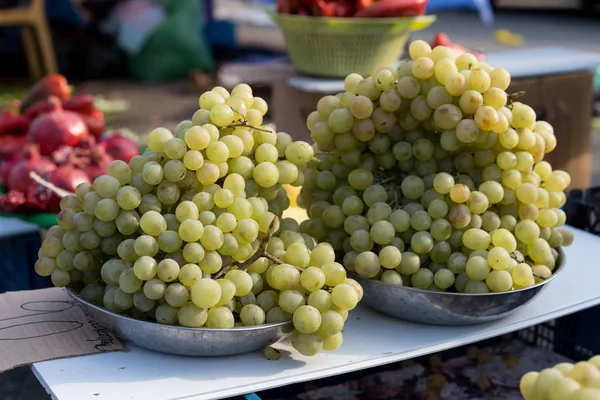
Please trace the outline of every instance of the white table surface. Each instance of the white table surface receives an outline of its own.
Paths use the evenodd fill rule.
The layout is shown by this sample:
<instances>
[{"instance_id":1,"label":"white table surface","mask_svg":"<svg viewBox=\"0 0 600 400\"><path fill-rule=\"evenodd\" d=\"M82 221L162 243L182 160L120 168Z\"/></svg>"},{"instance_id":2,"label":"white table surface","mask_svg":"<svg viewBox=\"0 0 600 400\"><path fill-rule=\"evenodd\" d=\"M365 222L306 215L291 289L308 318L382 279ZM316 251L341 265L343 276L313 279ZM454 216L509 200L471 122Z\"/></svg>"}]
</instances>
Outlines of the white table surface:
<instances>
[{"instance_id":1,"label":"white table surface","mask_svg":"<svg viewBox=\"0 0 600 400\"><path fill-rule=\"evenodd\" d=\"M15 236L37 232L39 232L39 228L37 225L27 222L21 220L17 218L0 217L0 238L4 238L8 237Z\"/></svg>"},{"instance_id":2,"label":"white table surface","mask_svg":"<svg viewBox=\"0 0 600 400\"><path fill-rule=\"evenodd\" d=\"M538 48L526 48L488 53L485 62L493 66L507 69L513 78L521 78L562 74L593 69L600 64L600 53L554 47L540 47ZM343 92L343 79L333 79L304 76L296 76L288 79L288 84L296 89L308 92L325 93Z\"/></svg>"},{"instance_id":3,"label":"white table surface","mask_svg":"<svg viewBox=\"0 0 600 400\"><path fill-rule=\"evenodd\" d=\"M344 332L344 344L337 351L330 353L324 352L310 359L293 352L277 361L267 361L260 352L223 358L196 358L166 355L131 346L131 353L113 353L58 360L34 364L33 369L42 383L55 398L62 400L108 400L141 399L147 400L214 399L249 393L299 382L308 381L382 365L456 347L514 331L600 304L598 249L600 238L575 229L575 244L565 249L567 260L566 269L542 291L540 295L512 315L502 320L481 325L462 327L447 327L420 325L396 320L361 307L351 312ZM280 348L290 351L288 344L280 344Z\"/></svg>"}]
</instances>

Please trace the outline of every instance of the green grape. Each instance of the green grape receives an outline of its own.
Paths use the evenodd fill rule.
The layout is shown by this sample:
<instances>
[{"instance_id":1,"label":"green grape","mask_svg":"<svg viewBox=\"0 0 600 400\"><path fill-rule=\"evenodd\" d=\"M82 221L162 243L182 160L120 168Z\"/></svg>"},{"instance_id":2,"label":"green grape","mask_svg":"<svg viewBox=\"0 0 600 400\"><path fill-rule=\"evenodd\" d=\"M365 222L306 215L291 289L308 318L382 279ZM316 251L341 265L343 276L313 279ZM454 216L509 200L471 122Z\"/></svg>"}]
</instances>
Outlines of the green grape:
<instances>
[{"instance_id":1,"label":"green grape","mask_svg":"<svg viewBox=\"0 0 600 400\"><path fill-rule=\"evenodd\" d=\"M196 282L202 279L202 271L198 265L194 264L184 264L180 269L178 275L179 282L189 288L193 287Z\"/></svg>"},{"instance_id":2,"label":"green grape","mask_svg":"<svg viewBox=\"0 0 600 400\"><path fill-rule=\"evenodd\" d=\"M264 323L266 318L265 312L262 308L257 305L253 304L244 305L240 311L240 319L243 325L248 326L260 325Z\"/></svg>"},{"instance_id":3,"label":"green grape","mask_svg":"<svg viewBox=\"0 0 600 400\"><path fill-rule=\"evenodd\" d=\"M323 347L323 339L321 335L317 333L308 334L304 334L297 331L293 331L291 342L293 347L301 354L307 356L312 356L317 354Z\"/></svg>"},{"instance_id":4,"label":"green grape","mask_svg":"<svg viewBox=\"0 0 600 400\"><path fill-rule=\"evenodd\" d=\"M229 279L235 284L236 288L236 297L244 296L251 292L254 283L251 276L247 272L239 270L231 270L225 275L225 279Z\"/></svg>"},{"instance_id":5,"label":"green grape","mask_svg":"<svg viewBox=\"0 0 600 400\"><path fill-rule=\"evenodd\" d=\"M491 242L491 236L485 230L472 228L467 230L464 234L462 240L464 245L468 248L474 250L483 250L487 249Z\"/></svg>"},{"instance_id":6,"label":"green grape","mask_svg":"<svg viewBox=\"0 0 600 400\"><path fill-rule=\"evenodd\" d=\"M110 198L114 199L117 193L121 186L120 182L115 177L108 175L102 175L94 180L93 186L97 193L101 197L105 199Z\"/></svg>"},{"instance_id":7,"label":"green grape","mask_svg":"<svg viewBox=\"0 0 600 400\"><path fill-rule=\"evenodd\" d=\"M491 267L496 270L503 270L509 267L511 260L510 255L507 250L502 247L494 247L488 252L487 259L488 262Z\"/></svg>"},{"instance_id":8,"label":"green grape","mask_svg":"<svg viewBox=\"0 0 600 400\"><path fill-rule=\"evenodd\" d=\"M275 165L269 162L264 162L257 164L252 173L254 181L261 187L268 188L273 186L278 183L279 177L279 171Z\"/></svg>"},{"instance_id":9,"label":"green grape","mask_svg":"<svg viewBox=\"0 0 600 400\"><path fill-rule=\"evenodd\" d=\"M166 290L166 284L158 279L152 279L146 282L145 281L143 288L143 292L146 297L151 300L157 300L163 298L164 294Z\"/></svg>"},{"instance_id":10,"label":"green grape","mask_svg":"<svg viewBox=\"0 0 600 400\"><path fill-rule=\"evenodd\" d=\"M423 181L419 177L415 176L408 176L402 181L401 186L402 194L409 199L416 199L420 197L423 193L425 189Z\"/></svg>"},{"instance_id":11,"label":"green grape","mask_svg":"<svg viewBox=\"0 0 600 400\"><path fill-rule=\"evenodd\" d=\"M490 267L486 259L480 256L476 256L468 259L466 266L466 273L468 277L472 280L477 281L483 281L487 277L490 272Z\"/></svg>"},{"instance_id":12,"label":"green grape","mask_svg":"<svg viewBox=\"0 0 600 400\"><path fill-rule=\"evenodd\" d=\"M138 310L142 312L147 312L151 311L154 307L155 305L155 301L147 298L144 294L143 292L136 292L133 296L133 306Z\"/></svg>"},{"instance_id":13,"label":"green grape","mask_svg":"<svg viewBox=\"0 0 600 400\"><path fill-rule=\"evenodd\" d=\"M70 209L71 209L76 212L78 212L82 211L82 206L81 202L77 196L73 195L69 195L61 197L59 205L61 210Z\"/></svg>"},{"instance_id":14,"label":"green grape","mask_svg":"<svg viewBox=\"0 0 600 400\"><path fill-rule=\"evenodd\" d=\"M297 309L305 304L305 299L303 295L299 292L295 290L285 290L280 293L279 298L279 302L278 304L281 309L282 310L288 313L293 314Z\"/></svg>"},{"instance_id":15,"label":"green grape","mask_svg":"<svg viewBox=\"0 0 600 400\"><path fill-rule=\"evenodd\" d=\"M73 256L73 265L76 270L84 272L86 271L90 271L94 265L94 258L89 252L85 251L81 251Z\"/></svg>"},{"instance_id":16,"label":"green grape","mask_svg":"<svg viewBox=\"0 0 600 400\"><path fill-rule=\"evenodd\" d=\"M321 325L322 321L321 315L318 309L312 306L308 305L304 305L299 307L294 311L293 316L293 323L295 328L300 332L304 334L311 334L317 331Z\"/></svg>"},{"instance_id":17,"label":"green grape","mask_svg":"<svg viewBox=\"0 0 600 400\"><path fill-rule=\"evenodd\" d=\"M138 291L141 287L143 282L136 276L134 272L134 268L129 268L122 271L118 278L118 282L120 289L126 293L130 293L132 294Z\"/></svg>"},{"instance_id":18,"label":"green grape","mask_svg":"<svg viewBox=\"0 0 600 400\"><path fill-rule=\"evenodd\" d=\"M98 219L105 222L112 221L119 215L120 208L116 201L110 198L106 198L99 201L96 206L95 215Z\"/></svg>"},{"instance_id":19,"label":"green grape","mask_svg":"<svg viewBox=\"0 0 600 400\"><path fill-rule=\"evenodd\" d=\"M367 170L361 169L356 169L349 173L348 179L348 183L354 188L358 190L364 190L373 184L374 178L372 172Z\"/></svg>"},{"instance_id":20,"label":"green grape","mask_svg":"<svg viewBox=\"0 0 600 400\"><path fill-rule=\"evenodd\" d=\"M252 242L257 239L259 231L259 224L252 219L246 218L238 221L237 226L233 229L233 234L240 244L247 244ZM219 234L211 231L215 231L215 229L211 229L210 236ZM205 233L208 228L206 226Z\"/></svg>"},{"instance_id":21,"label":"green grape","mask_svg":"<svg viewBox=\"0 0 600 400\"><path fill-rule=\"evenodd\" d=\"M489 293L489 290L487 286L484 282L472 280L469 280L466 284L464 290L465 293L476 293L474 294L480 293L478 294L485 293Z\"/></svg>"},{"instance_id":22,"label":"green grape","mask_svg":"<svg viewBox=\"0 0 600 400\"><path fill-rule=\"evenodd\" d=\"M524 263L519 263L511 272L512 282L513 280L514 284L520 287L525 287L529 286L529 284L534 282L534 278L532 268L528 264Z\"/></svg>"},{"instance_id":23,"label":"green grape","mask_svg":"<svg viewBox=\"0 0 600 400\"><path fill-rule=\"evenodd\" d=\"M370 236L374 243L382 245L389 244L395 235L395 231L394 227L391 223L387 221L382 220L374 223L370 230Z\"/></svg>"},{"instance_id":24,"label":"green grape","mask_svg":"<svg viewBox=\"0 0 600 400\"><path fill-rule=\"evenodd\" d=\"M158 239L158 243L159 247L163 252L170 253L180 250L182 244L182 240L179 235L178 232L174 231L166 230L159 235Z\"/></svg>"},{"instance_id":25,"label":"green grape","mask_svg":"<svg viewBox=\"0 0 600 400\"><path fill-rule=\"evenodd\" d=\"M116 196L116 200L120 208L127 210L133 210L139 206L142 198L141 194L138 189L132 186L125 186L120 188Z\"/></svg>"},{"instance_id":26,"label":"green grape","mask_svg":"<svg viewBox=\"0 0 600 400\"><path fill-rule=\"evenodd\" d=\"M166 221L164 217L160 213L156 211L149 211L144 213L140 219L140 226L143 231L147 234L155 237L159 235L166 230Z\"/></svg>"},{"instance_id":27,"label":"green grape","mask_svg":"<svg viewBox=\"0 0 600 400\"><path fill-rule=\"evenodd\" d=\"M321 289L310 293L307 300L307 304L316 308L322 313L324 313L329 310L332 306L332 301L331 294L326 291Z\"/></svg>"},{"instance_id":28,"label":"green grape","mask_svg":"<svg viewBox=\"0 0 600 400\"><path fill-rule=\"evenodd\" d=\"M191 288L191 300L198 308L207 309L213 307L218 303L221 298L221 286L216 281L209 279L199 279Z\"/></svg>"},{"instance_id":29,"label":"green grape","mask_svg":"<svg viewBox=\"0 0 600 400\"><path fill-rule=\"evenodd\" d=\"M279 307L272 307L267 313L266 318L266 322L269 323L278 323L282 322L291 321L292 319L292 314L288 313L284 311Z\"/></svg>"},{"instance_id":30,"label":"green grape","mask_svg":"<svg viewBox=\"0 0 600 400\"><path fill-rule=\"evenodd\" d=\"M397 268L400 264L402 259L402 255L400 250L393 246L384 246L380 251L378 256L381 267L388 269L393 269Z\"/></svg>"},{"instance_id":31,"label":"green grape","mask_svg":"<svg viewBox=\"0 0 600 400\"><path fill-rule=\"evenodd\" d=\"M163 181L158 185L156 194L158 199L162 204L167 205L171 205L175 203L179 200L181 193L179 188L177 184L167 181Z\"/></svg>"},{"instance_id":32,"label":"green grape","mask_svg":"<svg viewBox=\"0 0 600 400\"><path fill-rule=\"evenodd\" d=\"M455 276L454 272L449 269L443 268L434 273L434 284L441 289L445 289L449 288L454 284L455 280Z\"/></svg>"},{"instance_id":33,"label":"green grape","mask_svg":"<svg viewBox=\"0 0 600 400\"><path fill-rule=\"evenodd\" d=\"M502 292L509 291L513 285L513 281L511 275L508 271L502 270L496 270L489 273L485 281L490 291L495 292Z\"/></svg>"},{"instance_id":34,"label":"green grape","mask_svg":"<svg viewBox=\"0 0 600 400\"><path fill-rule=\"evenodd\" d=\"M514 230L516 238L520 241L529 244L533 243L540 235L540 229L538 225L534 221L528 220L522 220L517 223Z\"/></svg>"},{"instance_id":35,"label":"green grape","mask_svg":"<svg viewBox=\"0 0 600 400\"><path fill-rule=\"evenodd\" d=\"M346 272L344 268L341 264L334 262L330 262L332 263L327 263L321 266L321 270L325 276L325 284L329 286L335 286L344 282L346 278Z\"/></svg>"},{"instance_id":36,"label":"green grape","mask_svg":"<svg viewBox=\"0 0 600 400\"><path fill-rule=\"evenodd\" d=\"M358 300L358 294L353 286L344 283L335 286L332 291L332 300L333 304L343 310L351 310L357 306Z\"/></svg>"},{"instance_id":37,"label":"green grape","mask_svg":"<svg viewBox=\"0 0 600 400\"><path fill-rule=\"evenodd\" d=\"M215 226L211 225L205 225L202 235L200 239L200 242L205 249L212 250L217 250L223 245L224 239L223 233L220 229Z\"/></svg>"},{"instance_id":38,"label":"green grape","mask_svg":"<svg viewBox=\"0 0 600 400\"><path fill-rule=\"evenodd\" d=\"M300 283L304 289L310 292L313 292L321 288L325 285L326 277L324 272L320 269L316 267L308 267L300 276Z\"/></svg>"},{"instance_id":39,"label":"green grape","mask_svg":"<svg viewBox=\"0 0 600 400\"><path fill-rule=\"evenodd\" d=\"M150 132L147 138L146 142L149 149L156 152L160 152L164 151L164 148L167 141L173 138L173 136L171 132L165 128L157 128Z\"/></svg>"},{"instance_id":40,"label":"green grape","mask_svg":"<svg viewBox=\"0 0 600 400\"><path fill-rule=\"evenodd\" d=\"M434 275L429 269L425 268L419 268L415 273L411 275L411 285L416 288L421 289L426 289L430 287L434 280Z\"/></svg>"},{"instance_id":41,"label":"green grape","mask_svg":"<svg viewBox=\"0 0 600 400\"><path fill-rule=\"evenodd\" d=\"M293 266L288 264L281 264L272 268L270 276L268 276L268 283L275 288L281 290L292 289L296 287L301 281L300 274L298 270Z\"/></svg>"},{"instance_id":42,"label":"green grape","mask_svg":"<svg viewBox=\"0 0 600 400\"><path fill-rule=\"evenodd\" d=\"M136 277L141 280L146 281L152 279L156 274L157 268L157 264L153 257L146 256L142 256L136 260L133 266L133 270Z\"/></svg>"},{"instance_id":43,"label":"green grape","mask_svg":"<svg viewBox=\"0 0 600 400\"><path fill-rule=\"evenodd\" d=\"M180 270L179 265L174 259L166 258L157 264L156 273L161 281L168 282L173 282L179 275Z\"/></svg>"}]
</instances>

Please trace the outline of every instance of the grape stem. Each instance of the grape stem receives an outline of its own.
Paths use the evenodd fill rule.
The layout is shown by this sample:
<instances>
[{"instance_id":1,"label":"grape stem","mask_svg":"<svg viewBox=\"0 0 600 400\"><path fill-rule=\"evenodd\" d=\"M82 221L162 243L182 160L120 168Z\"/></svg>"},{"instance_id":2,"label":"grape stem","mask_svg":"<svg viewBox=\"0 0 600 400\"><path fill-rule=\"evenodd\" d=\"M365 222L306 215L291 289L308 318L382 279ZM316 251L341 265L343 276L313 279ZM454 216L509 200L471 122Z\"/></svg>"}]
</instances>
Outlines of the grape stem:
<instances>
[{"instance_id":1,"label":"grape stem","mask_svg":"<svg viewBox=\"0 0 600 400\"><path fill-rule=\"evenodd\" d=\"M59 196L60 198L70 195L75 195L72 193L56 186L50 182L44 179L35 172L31 171L29 176L37 183Z\"/></svg>"},{"instance_id":2,"label":"grape stem","mask_svg":"<svg viewBox=\"0 0 600 400\"><path fill-rule=\"evenodd\" d=\"M279 217L275 217L271 222L264 237L262 239L256 252L244 262L234 262L221 268L215 275L214 279L218 279L225 274L232 268L236 268L240 270L245 270L260 258L264 257L277 264L284 264L284 261L268 253L267 248L270 240L276 229L276 223ZM304 269L296 267L298 270L303 271Z\"/></svg>"},{"instance_id":3,"label":"grape stem","mask_svg":"<svg viewBox=\"0 0 600 400\"><path fill-rule=\"evenodd\" d=\"M516 100L524 95L525 95L526 92L524 91L520 91L510 94L508 94L508 97L507 102L509 107L513 105L511 104Z\"/></svg>"},{"instance_id":4,"label":"grape stem","mask_svg":"<svg viewBox=\"0 0 600 400\"><path fill-rule=\"evenodd\" d=\"M272 131L267 129L259 128L261 127L256 127L247 123L246 121L242 121L244 122L229 124L231 125L226 126L226 128L230 128L243 127L250 128L259 131L270 133L272 133Z\"/></svg>"},{"instance_id":5,"label":"grape stem","mask_svg":"<svg viewBox=\"0 0 600 400\"><path fill-rule=\"evenodd\" d=\"M272 130L270 130L258 127L253 126L249 124L248 123L245 117L238 111L233 108L231 108L233 112L240 115L242 117L241 118L238 123L233 123L225 127L228 128L245 127L264 132L272 133Z\"/></svg>"}]
</instances>

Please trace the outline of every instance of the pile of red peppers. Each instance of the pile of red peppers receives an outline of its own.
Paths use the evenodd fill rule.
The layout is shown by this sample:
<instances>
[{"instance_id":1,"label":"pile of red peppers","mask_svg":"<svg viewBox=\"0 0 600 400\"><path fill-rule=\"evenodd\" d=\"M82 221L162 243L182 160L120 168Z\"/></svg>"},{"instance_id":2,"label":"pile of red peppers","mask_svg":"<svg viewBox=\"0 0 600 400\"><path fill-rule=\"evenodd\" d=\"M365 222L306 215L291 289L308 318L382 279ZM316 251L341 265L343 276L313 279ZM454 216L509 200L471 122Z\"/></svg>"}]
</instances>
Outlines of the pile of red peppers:
<instances>
[{"instance_id":1,"label":"pile of red peppers","mask_svg":"<svg viewBox=\"0 0 600 400\"><path fill-rule=\"evenodd\" d=\"M425 13L428 0L277 0L276 7L278 13L285 14L303 15L308 16L353 18L379 18L402 17L412 17L426 14Z\"/></svg>"}]
</instances>

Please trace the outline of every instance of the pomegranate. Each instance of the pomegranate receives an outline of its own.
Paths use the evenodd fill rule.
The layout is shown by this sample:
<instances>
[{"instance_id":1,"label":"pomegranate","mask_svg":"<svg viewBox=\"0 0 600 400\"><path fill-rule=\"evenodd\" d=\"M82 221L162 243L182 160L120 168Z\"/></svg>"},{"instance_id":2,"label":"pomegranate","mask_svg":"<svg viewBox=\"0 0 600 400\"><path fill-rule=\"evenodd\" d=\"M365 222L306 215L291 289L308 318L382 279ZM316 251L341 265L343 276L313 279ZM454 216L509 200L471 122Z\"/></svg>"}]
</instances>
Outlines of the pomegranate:
<instances>
[{"instance_id":1,"label":"pomegranate","mask_svg":"<svg viewBox=\"0 0 600 400\"><path fill-rule=\"evenodd\" d=\"M44 211L43 206L36 198L20 192L11 191L6 194L0 196L0 212L11 214L18 213L24 213L26 214Z\"/></svg>"},{"instance_id":2,"label":"pomegranate","mask_svg":"<svg viewBox=\"0 0 600 400\"><path fill-rule=\"evenodd\" d=\"M98 176L106 174L107 167L113 159L102 147L96 147L92 149L91 148L88 159L82 159L80 166L86 172L89 177L91 181L95 180Z\"/></svg>"},{"instance_id":3,"label":"pomegranate","mask_svg":"<svg viewBox=\"0 0 600 400\"><path fill-rule=\"evenodd\" d=\"M104 133L105 127L104 115L101 111L97 110L93 110L89 115L79 114L82 119L86 125L88 130L89 134L94 136L98 136Z\"/></svg>"},{"instance_id":4,"label":"pomegranate","mask_svg":"<svg viewBox=\"0 0 600 400\"><path fill-rule=\"evenodd\" d=\"M22 150L20 151L16 151L7 155L0 163L0 185L3 185L4 187L8 186L8 182L10 175L10 173L15 165L20 162L27 159L27 151Z\"/></svg>"},{"instance_id":5,"label":"pomegranate","mask_svg":"<svg viewBox=\"0 0 600 400\"><path fill-rule=\"evenodd\" d=\"M105 151L115 159L124 161L129 162L134 156L139 154L139 148L137 144L128 138L122 135L118 134L114 134L101 141L99 145L105 149Z\"/></svg>"},{"instance_id":6,"label":"pomegranate","mask_svg":"<svg viewBox=\"0 0 600 400\"><path fill-rule=\"evenodd\" d=\"M29 134L30 140L39 145L41 155L49 155L62 146L77 146L81 140L87 138L89 134L87 127L80 116L73 112L63 110L61 105L57 104L55 110L38 116L33 121L30 127Z\"/></svg>"},{"instance_id":7,"label":"pomegranate","mask_svg":"<svg viewBox=\"0 0 600 400\"><path fill-rule=\"evenodd\" d=\"M29 175L31 171L35 172L40 175L46 174L56 169L56 165L48 159L41 157L36 147L32 146L27 149L24 159L15 164L11 170L8 182L8 188L13 191L24 193L27 193L30 185L33 182Z\"/></svg>"},{"instance_id":8,"label":"pomegranate","mask_svg":"<svg viewBox=\"0 0 600 400\"><path fill-rule=\"evenodd\" d=\"M58 99L63 100L68 99L71 95L71 90L65 77L59 74L50 74L41 79L32 86L21 100L21 112L25 111L28 108L39 101L47 99L50 96L56 96Z\"/></svg>"},{"instance_id":9,"label":"pomegranate","mask_svg":"<svg viewBox=\"0 0 600 400\"><path fill-rule=\"evenodd\" d=\"M91 183L91 182L86 173L82 170L70 165L59 166L59 167L45 175L42 177L56 186L69 192L74 193L77 186L81 183ZM46 211L54 213L58 213L60 210L60 197L56 194L48 189L44 188L44 190L36 190L35 193L36 198L43 204Z\"/></svg>"}]
</instances>

